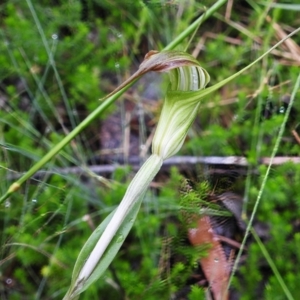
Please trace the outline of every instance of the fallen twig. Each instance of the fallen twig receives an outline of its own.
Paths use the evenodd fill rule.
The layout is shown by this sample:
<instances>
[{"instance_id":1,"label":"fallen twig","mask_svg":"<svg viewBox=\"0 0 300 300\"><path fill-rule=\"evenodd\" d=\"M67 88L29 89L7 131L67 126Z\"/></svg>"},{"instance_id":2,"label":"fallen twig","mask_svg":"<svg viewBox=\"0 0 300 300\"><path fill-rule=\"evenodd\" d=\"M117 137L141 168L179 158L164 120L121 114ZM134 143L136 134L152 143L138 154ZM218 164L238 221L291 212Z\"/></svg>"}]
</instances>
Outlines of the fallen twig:
<instances>
[{"instance_id":1,"label":"fallen twig","mask_svg":"<svg viewBox=\"0 0 300 300\"><path fill-rule=\"evenodd\" d=\"M164 170L168 170L171 166L176 166L180 169L191 169L192 166L199 165L217 166L222 168L222 173L226 173L226 169L223 168L228 166L228 170L229 171L233 171L229 167L240 167L245 168L249 166L246 158L239 156L229 156L225 157L215 156L204 157L190 156L175 156L164 161L163 168ZM129 165L124 165L122 160L118 159L110 164L96 165L85 166L83 167L79 166L62 168L54 168L51 170L42 170L36 173L32 178L37 179L43 178L46 175L58 174L61 175L67 175L71 174L78 175L82 175L87 174L87 170L98 175L105 175L113 173L117 169L121 168ZM300 164L300 157L275 157L272 164L276 166L289 162L296 164ZM135 156L128 159L128 164L131 165L134 171L138 169L142 159ZM8 170L9 173L8 180L15 180L23 174L21 173ZM268 165L270 161L270 157L262 157L257 164L261 165Z\"/></svg>"}]
</instances>

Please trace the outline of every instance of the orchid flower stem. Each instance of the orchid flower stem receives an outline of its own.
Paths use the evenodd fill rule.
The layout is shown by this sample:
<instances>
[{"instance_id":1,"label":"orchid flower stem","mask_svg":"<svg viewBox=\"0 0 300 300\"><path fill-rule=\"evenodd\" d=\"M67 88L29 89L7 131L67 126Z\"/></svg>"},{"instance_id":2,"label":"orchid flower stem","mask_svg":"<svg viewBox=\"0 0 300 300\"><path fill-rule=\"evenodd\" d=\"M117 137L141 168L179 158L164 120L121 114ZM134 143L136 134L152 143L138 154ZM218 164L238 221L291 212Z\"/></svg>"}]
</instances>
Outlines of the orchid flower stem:
<instances>
[{"instance_id":1,"label":"orchid flower stem","mask_svg":"<svg viewBox=\"0 0 300 300\"><path fill-rule=\"evenodd\" d=\"M142 201L144 193L145 193L150 183L161 168L163 161L161 157L153 153L142 166L133 179L130 184L125 194L123 199L109 223L107 227L110 230L106 230L100 238L81 271L77 282L81 282L88 278L93 271L97 264L100 258L103 254L119 228L124 220L126 216L131 209L134 204L138 201Z\"/></svg>"}]
</instances>

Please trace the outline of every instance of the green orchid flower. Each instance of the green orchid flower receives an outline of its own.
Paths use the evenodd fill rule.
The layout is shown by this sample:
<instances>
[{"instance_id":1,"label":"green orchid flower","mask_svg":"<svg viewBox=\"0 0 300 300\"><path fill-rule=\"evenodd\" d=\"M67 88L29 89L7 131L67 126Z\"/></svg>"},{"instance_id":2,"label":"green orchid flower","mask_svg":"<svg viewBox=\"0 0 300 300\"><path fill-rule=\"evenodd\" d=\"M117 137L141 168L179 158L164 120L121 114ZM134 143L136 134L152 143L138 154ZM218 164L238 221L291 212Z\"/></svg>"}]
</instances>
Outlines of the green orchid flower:
<instances>
[{"instance_id":1,"label":"green orchid flower","mask_svg":"<svg viewBox=\"0 0 300 300\"><path fill-rule=\"evenodd\" d=\"M152 71L164 72L168 71L170 75L170 85L166 95L161 114L152 143L152 154L142 166L131 182L120 204L114 213L108 216L86 243L79 256L73 272L73 281L65 299L72 299L81 293L98 278L102 275L118 251L132 226L136 217L144 195L149 185L162 166L164 160L176 154L180 149L185 139L189 129L197 114L200 103L200 98L194 97L194 92L205 88L210 79L208 73L201 67L196 59L190 55L184 52L172 51L166 51L160 52L154 51L150 51L146 56L138 71L116 90L112 93L118 92L125 85L141 76L147 72Z\"/></svg>"}]
</instances>

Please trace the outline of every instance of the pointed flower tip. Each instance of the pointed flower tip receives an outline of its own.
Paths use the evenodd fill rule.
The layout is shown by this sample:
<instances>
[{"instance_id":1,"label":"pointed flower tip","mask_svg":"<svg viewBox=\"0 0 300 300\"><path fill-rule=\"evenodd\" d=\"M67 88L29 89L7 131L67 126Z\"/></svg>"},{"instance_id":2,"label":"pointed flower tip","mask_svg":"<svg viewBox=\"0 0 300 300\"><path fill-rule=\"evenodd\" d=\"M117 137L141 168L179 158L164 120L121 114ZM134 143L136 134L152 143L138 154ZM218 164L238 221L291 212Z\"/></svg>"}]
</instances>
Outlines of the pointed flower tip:
<instances>
[{"instance_id":1,"label":"pointed flower tip","mask_svg":"<svg viewBox=\"0 0 300 300\"><path fill-rule=\"evenodd\" d=\"M153 71L162 72L173 71L170 73L171 81L171 90L189 91L193 91L203 89L207 85L210 80L210 77L207 71L201 67L198 61L191 55L185 52L179 51L163 51L159 52L154 50L150 50L145 56L144 60L141 64L139 70L141 73L145 73L149 71Z\"/></svg>"},{"instance_id":2,"label":"pointed flower tip","mask_svg":"<svg viewBox=\"0 0 300 300\"><path fill-rule=\"evenodd\" d=\"M181 51L174 51L170 50L166 51L161 51L161 52L154 50L150 50L145 56L144 60L141 64L139 69L145 71L143 72L152 71L165 72L171 70L175 68L186 66L200 66L198 61L191 55L185 52Z\"/></svg>"},{"instance_id":3,"label":"pointed flower tip","mask_svg":"<svg viewBox=\"0 0 300 300\"><path fill-rule=\"evenodd\" d=\"M169 71L170 79L171 83L163 107L157 128L152 143L152 152L166 159L176 154L180 149L184 141L188 131L196 116L199 106L201 97L198 92L206 87L210 79L208 72L200 66L199 62L192 56L184 52L174 51L164 51L157 53L156 51L152 51L147 54L145 59L140 68L145 67L150 64L152 65L152 70L159 71ZM191 91L196 93L186 93Z\"/></svg>"}]
</instances>

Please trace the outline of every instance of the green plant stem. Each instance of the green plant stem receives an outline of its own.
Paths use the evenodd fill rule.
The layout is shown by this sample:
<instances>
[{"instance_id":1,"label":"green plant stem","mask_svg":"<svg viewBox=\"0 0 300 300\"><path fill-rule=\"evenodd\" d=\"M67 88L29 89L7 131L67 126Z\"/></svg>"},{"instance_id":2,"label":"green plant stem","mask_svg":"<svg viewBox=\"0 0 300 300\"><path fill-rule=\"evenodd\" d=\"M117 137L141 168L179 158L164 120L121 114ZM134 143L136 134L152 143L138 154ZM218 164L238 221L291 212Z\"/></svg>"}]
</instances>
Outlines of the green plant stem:
<instances>
[{"instance_id":1,"label":"green plant stem","mask_svg":"<svg viewBox=\"0 0 300 300\"><path fill-rule=\"evenodd\" d=\"M150 183L161 168L163 162L163 158L153 153L142 166L129 185L123 199L117 209L102 235L99 239L93 250L90 254L82 269L76 282L74 287L84 285L86 280L89 278L105 251L112 252L106 249L109 245L124 221L126 217L131 211L133 206L142 202L144 193L145 193ZM110 255L114 257L114 253L110 253ZM122 237L122 243L125 237ZM132 220L132 225L135 220Z\"/></svg>"},{"instance_id":2,"label":"green plant stem","mask_svg":"<svg viewBox=\"0 0 300 300\"><path fill-rule=\"evenodd\" d=\"M163 50L171 50L173 49L179 44L190 34L195 30L196 30L199 25L200 24L208 18L224 4L228 1L226 0L219 0L212 6L208 9L196 20L185 30L173 40L170 44L166 46Z\"/></svg>"},{"instance_id":3,"label":"green plant stem","mask_svg":"<svg viewBox=\"0 0 300 300\"><path fill-rule=\"evenodd\" d=\"M279 148L280 143L285 129L286 124L290 114L296 94L299 89L300 85L300 72L295 84L290 100L284 119L280 127L279 131L273 151L271 157L269 165L263 178L261 186L252 212L245 233L241 246L236 258L228 284L228 290L232 280L237 267L248 236L250 232L253 222L255 216L266 184L268 178L271 170L274 158Z\"/></svg>"},{"instance_id":4,"label":"green plant stem","mask_svg":"<svg viewBox=\"0 0 300 300\"><path fill-rule=\"evenodd\" d=\"M270 256L265 246L259 237L254 229L252 227L251 232L254 238L259 246L261 251L266 259L273 272L285 295L288 300L294 300L294 298L290 292L278 270L274 262Z\"/></svg>"}]
</instances>

